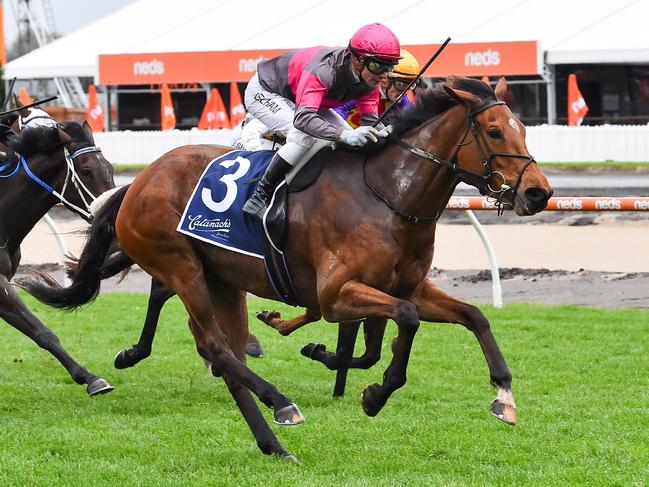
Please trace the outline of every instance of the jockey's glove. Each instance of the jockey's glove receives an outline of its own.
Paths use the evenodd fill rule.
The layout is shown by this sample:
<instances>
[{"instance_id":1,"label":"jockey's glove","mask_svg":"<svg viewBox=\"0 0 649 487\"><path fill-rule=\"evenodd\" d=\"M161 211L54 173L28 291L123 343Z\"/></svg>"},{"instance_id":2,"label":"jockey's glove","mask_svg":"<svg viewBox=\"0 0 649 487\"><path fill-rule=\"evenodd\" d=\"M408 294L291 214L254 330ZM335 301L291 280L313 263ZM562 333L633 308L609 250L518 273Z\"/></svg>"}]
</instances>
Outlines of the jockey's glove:
<instances>
[{"instance_id":1,"label":"jockey's glove","mask_svg":"<svg viewBox=\"0 0 649 487\"><path fill-rule=\"evenodd\" d=\"M343 130L340 136L340 141L348 145L355 147L361 147L367 144L369 141L378 142L378 137L382 137L381 133L375 128L371 126L360 126L354 129L347 129Z\"/></svg>"},{"instance_id":2,"label":"jockey's glove","mask_svg":"<svg viewBox=\"0 0 649 487\"><path fill-rule=\"evenodd\" d=\"M377 126L378 130L379 128L378 136L383 138L387 137L391 134L393 130L393 126L391 125L387 125L389 126Z\"/></svg>"}]
</instances>

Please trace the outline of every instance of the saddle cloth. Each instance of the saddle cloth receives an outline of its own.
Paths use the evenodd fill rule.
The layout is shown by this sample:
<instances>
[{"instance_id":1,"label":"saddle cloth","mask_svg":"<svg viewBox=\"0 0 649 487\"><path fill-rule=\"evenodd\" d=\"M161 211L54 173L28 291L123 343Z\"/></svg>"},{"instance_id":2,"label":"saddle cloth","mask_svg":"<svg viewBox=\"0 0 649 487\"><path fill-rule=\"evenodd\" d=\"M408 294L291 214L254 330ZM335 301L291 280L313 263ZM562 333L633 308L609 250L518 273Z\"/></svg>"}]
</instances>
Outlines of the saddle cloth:
<instances>
[{"instance_id":1,"label":"saddle cloth","mask_svg":"<svg viewBox=\"0 0 649 487\"><path fill-rule=\"evenodd\" d=\"M303 170L293 180L289 189L284 181L276 189L264 219L263 225L243 213L241 208L254 189L256 181L260 178L275 151L232 151L210 162L198 182L186 206L176 231L206 242L233 251L259 258L263 258L270 282L279 298L290 305L302 305L293 286L289 269L283 251L284 245L287 192L301 191L310 185L317 177L331 153L330 149L319 152Z\"/></svg>"},{"instance_id":2,"label":"saddle cloth","mask_svg":"<svg viewBox=\"0 0 649 487\"><path fill-rule=\"evenodd\" d=\"M258 151L254 152L232 151L211 161L205 169L188 202L177 229L180 232L211 244L244 254L260 258L264 257L264 248L263 229L257 222L242 213L241 208L255 187L254 181L262 175L274 151Z\"/></svg>"}]
</instances>

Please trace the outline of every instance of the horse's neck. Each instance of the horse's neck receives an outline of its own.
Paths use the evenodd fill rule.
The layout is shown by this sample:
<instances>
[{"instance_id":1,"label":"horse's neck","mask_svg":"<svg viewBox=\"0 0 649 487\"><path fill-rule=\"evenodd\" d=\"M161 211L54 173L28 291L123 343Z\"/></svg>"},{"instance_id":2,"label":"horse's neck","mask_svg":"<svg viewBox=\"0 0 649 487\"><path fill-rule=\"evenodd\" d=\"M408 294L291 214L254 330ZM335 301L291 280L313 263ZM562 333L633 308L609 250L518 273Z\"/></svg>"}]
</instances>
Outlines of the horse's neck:
<instances>
[{"instance_id":1,"label":"horse's neck","mask_svg":"<svg viewBox=\"0 0 649 487\"><path fill-rule=\"evenodd\" d=\"M14 246L18 247L22 241L37 223L56 202L55 198L26 174L25 170L21 169L19 173L11 178L2 180L2 188L0 198L0 212L1 232L0 239L4 242L8 241ZM43 156L45 164L33 163L28 163L31 170L45 182L56 189L60 190L60 180L62 176L53 172L53 165L48 165Z\"/></svg>"},{"instance_id":2,"label":"horse's neck","mask_svg":"<svg viewBox=\"0 0 649 487\"><path fill-rule=\"evenodd\" d=\"M368 168L367 175L369 182L374 186L402 213L420 218L428 218L439 216L445 207L458 181L456 176L450 169L411 153L397 146L387 149L393 157L375 157L371 162L371 169ZM459 107L455 107L408 134L404 141L418 148L425 150L441 159L449 160L454 154L463 130L466 126L466 120L458 115Z\"/></svg>"}]
</instances>

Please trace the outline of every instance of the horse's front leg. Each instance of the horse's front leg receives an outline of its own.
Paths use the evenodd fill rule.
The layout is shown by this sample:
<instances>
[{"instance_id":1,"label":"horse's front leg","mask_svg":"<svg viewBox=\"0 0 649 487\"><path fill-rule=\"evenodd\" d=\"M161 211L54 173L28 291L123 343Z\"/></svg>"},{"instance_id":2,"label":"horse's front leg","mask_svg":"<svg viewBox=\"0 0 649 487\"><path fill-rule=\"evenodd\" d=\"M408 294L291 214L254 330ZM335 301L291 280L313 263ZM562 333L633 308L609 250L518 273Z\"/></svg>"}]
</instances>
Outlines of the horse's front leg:
<instances>
[{"instance_id":1,"label":"horse's front leg","mask_svg":"<svg viewBox=\"0 0 649 487\"><path fill-rule=\"evenodd\" d=\"M0 317L32 340L40 347L50 352L65 368L77 384L86 384L86 390L90 396L111 392L113 388L106 380L93 374L77 362L62 346L59 338L28 309L14 288L8 281L4 275L0 275Z\"/></svg>"},{"instance_id":2,"label":"horse's front leg","mask_svg":"<svg viewBox=\"0 0 649 487\"><path fill-rule=\"evenodd\" d=\"M496 417L513 426L516 422L516 408L511 386L512 378L510 371L491 331L489 322L479 308L451 297L440 289L429 280L425 280L417 288L409 300L416 306L420 319L424 321L456 323L461 324L474 333L481 347L489 368L491 382L497 389L497 398L492 402L491 411Z\"/></svg>"},{"instance_id":3,"label":"horse's front leg","mask_svg":"<svg viewBox=\"0 0 649 487\"><path fill-rule=\"evenodd\" d=\"M360 327L360 322L353 322L351 323L343 323L339 324L338 342L335 355L338 359L336 376L333 393L333 397L342 397L344 393L348 371L352 360L353 353L358 331Z\"/></svg>"},{"instance_id":4,"label":"horse's front leg","mask_svg":"<svg viewBox=\"0 0 649 487\"><path fill-rule=\"evenodd\" d=\"M364 412L370 416L375 416L385 404L392 393L406 383L406 372L412 344L419 325L419 318L415 306L410 302L406 300L395 298L383 292L357 281L348 281L337 290L332 286L322 286L319 297L324 317L329 321L353 321L368 317L379 317L391 319L397 324L399 334L394 338L392 346L393 358L385 372L382 384L372 384L365 389L362 394L362 403Z\"/></svg>"},{"instance_id":5,"label":"horse's front leg","mask_svg":"<svg viewBox=\"0 0 649 487\"><path fill-rule=\"evenodd\" d=\"M365 346L365 351L361 357L353 358L349 368L369 369L379 361L381 356L381 347L388 319L384 318L368 317L364 322L363 326Z\"/></svg>"}]
</instances>

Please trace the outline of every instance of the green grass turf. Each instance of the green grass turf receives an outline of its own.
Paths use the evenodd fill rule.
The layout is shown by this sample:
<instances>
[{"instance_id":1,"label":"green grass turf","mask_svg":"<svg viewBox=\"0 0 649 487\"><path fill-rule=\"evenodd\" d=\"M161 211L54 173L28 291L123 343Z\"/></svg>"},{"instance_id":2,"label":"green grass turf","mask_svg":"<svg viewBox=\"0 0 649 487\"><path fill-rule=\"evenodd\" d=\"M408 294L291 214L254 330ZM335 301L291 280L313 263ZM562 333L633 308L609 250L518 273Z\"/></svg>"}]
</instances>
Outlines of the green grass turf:
<instances>
[{"instance_id":1,"label":"green grass turf","mask_svg":"<svg viewBox=\"0 0 649 487\"><path fill-rule=\"evenodd\" d=\"M0 486L206 486L307 485L311 486L616 485L645 485L649 478L649 362L647 355L649 312L645 310L601 310L566 306L510 305L500 310L484 307L513 374L519 424L512 428L492 417L487 409L494 396L484 359L473 335L457 325L422 324L414 344L406 387L397 391L376 418L367 418L360 408L359 393L369 383L380 381L391 355L385 339L382 362L369 371L350 371L345 398L332 399L333 373L301 356L298 349L313 340L335 348L336 326L323 323L312 324L285 338L253 319L252 328L265 346L266 357L248 360L252 369L273 383L300 406L307 422L297 427L271 426L284 446L301 460L301 466L262 455L221 380L209 376L196 352L181 304L176 297L164 309L152 356L134 368L120 371L111 368L115 352L136 342L147 303L144 295L110 294L74 314L48 309L28 298L29 305L60 337L67 350L95 373L106 377L117 389L110 394L90 399L49 354L7 325L0 328ZM269 306L291 316L298 310L273 303ZM254 312L270 305L254 298L249 309ZM391 323L385 337L394 336L396 329ZM271 422L271 412L263 407L265 417Z\"/></svg>"}]
</instances>

